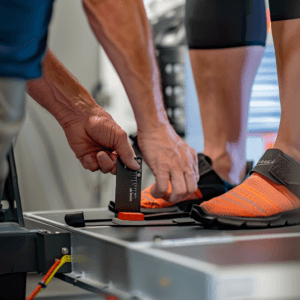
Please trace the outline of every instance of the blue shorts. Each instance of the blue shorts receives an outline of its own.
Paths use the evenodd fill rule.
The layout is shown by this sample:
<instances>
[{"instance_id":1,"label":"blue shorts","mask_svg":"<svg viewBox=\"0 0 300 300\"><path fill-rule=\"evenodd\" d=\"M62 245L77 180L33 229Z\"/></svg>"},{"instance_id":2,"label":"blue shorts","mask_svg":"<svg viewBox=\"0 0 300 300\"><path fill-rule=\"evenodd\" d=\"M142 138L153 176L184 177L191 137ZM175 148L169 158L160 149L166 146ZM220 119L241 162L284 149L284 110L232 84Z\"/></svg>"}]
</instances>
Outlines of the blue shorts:
<instances>
[{"instance_id":1,"label":"blue shorts","mask_svg":"<svg viewBox=\"0 0 300 300\"><path fill-rule=\"evenodd\" d=\"M42 68L41 64L46 48L48 28L52 13L52 9L54 0L0 0L0 77L9 77L25 79L30 79L37 78L42 76Z\"/></svg>"}]
</instances>

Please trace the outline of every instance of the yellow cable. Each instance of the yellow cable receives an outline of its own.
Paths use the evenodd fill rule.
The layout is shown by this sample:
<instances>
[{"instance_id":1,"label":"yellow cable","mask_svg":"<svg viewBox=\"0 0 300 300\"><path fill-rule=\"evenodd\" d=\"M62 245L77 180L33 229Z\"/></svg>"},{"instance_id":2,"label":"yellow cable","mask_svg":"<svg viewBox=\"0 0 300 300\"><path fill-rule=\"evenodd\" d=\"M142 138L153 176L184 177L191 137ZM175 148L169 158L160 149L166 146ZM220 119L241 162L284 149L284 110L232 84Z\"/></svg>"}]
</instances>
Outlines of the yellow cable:
<instances>
[{"instance_id":1,"label":"yellow cable","mask_svg":"<svg viewBox=\"0 0 300 300\"><path fill-rule=\"evenodd\" d=\"M56 273L62 266L64 264L67 262L71 262L71 257L70 255L66 255L62 257L61 262L55 269L51 275L50 276L45 283L47 286L48 284L52 279Z\"/></svg>"},{"instance_id":2,"label":"yellow cable","mask_svg":"<svg viewBox=\"0 0 300 300\"><path fill-rule=\"evenodd\" d=\"M45 284L47 286L57 272L66 262L71 262L71 255L65 255L61 258L61 262L60 263L54 270L46 281ZM43 289L42 287L39 292L40 293Z\"/></svg>"}]
</instances>

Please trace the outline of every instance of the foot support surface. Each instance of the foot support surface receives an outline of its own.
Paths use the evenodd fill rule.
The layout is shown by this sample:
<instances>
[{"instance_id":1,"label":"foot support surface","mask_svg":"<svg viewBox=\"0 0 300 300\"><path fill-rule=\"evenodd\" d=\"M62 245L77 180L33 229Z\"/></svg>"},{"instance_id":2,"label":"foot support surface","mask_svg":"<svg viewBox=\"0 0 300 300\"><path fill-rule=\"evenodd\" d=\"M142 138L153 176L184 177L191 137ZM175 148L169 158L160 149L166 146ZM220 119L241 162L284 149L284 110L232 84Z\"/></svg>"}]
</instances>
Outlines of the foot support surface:
<instances>
[{"instance_id":1,"label":"foot support surface","mask_svg":"<svg viewBox=\"0 0 300 300\"><path fill-rule=\"evenodd\" d=\"M284 212L274 215L267 217L258 217L254 218L242 217L238 217L222 216L207 214L199 205L194 205L189 216L193 219L201 223L207 227L225 227L248 228L255 228L278 227L300 224L300 208Z\"/></svg>"}]
</instances>

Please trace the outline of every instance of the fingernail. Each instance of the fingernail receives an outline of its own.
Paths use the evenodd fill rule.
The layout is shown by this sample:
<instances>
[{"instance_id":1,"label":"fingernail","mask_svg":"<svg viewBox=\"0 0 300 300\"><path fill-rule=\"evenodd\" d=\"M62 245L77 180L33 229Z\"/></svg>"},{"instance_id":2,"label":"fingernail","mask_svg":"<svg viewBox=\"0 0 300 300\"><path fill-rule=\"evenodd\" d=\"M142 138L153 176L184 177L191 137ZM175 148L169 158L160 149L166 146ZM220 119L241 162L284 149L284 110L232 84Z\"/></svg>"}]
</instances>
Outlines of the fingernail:
<instances>
[{"instance_id":1,"label":"fingernail","mask_svg":"<svg viewBox=\"0 0 300 300\"><path fill-rule=\"evenodd\" d=\"M140 168L140 166L135 160L134 162L136 167L139 168Z\"/></svg>"},{"instance_id":2,"label":"fingernail","mask_svg":"<svg viewBox=\"0 0 300 300\"><path fill-rule=\"evenodd\" d=\"M88 162L86 163L93 163L93 160L91 156L89 156L86 161Z\"/></svg>"}]
</instances>

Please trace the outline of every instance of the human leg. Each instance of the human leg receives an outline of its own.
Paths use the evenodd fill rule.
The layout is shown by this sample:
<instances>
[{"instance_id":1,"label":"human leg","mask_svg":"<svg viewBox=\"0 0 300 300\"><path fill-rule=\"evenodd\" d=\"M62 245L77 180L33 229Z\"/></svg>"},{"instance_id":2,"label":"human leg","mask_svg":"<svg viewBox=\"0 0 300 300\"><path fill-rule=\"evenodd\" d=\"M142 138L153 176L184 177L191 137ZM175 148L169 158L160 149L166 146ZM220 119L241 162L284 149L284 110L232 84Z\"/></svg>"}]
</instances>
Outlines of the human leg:
<instances>
[{"instance_id":1,"label":"human leg","mask_svg":"<svg viewBox=\"0 0 300 300\"><path fill-rule=\"evenodd\" d=\"M245 176L246 154L246 133L248 110L248 105L251 89L255 74L264 50L262 46L250 46L224 49L208 50L189 50L199 102L204 138L204 148L203 153L212 159L214 169L219 175L223 179L233 184L239 184Z\"/></svg>"},{"instance_id":2,"label":"human leg","mask_svg":"<svg viewBox=\"0 0 300 300\"><path fill-rule=\"evenodd\" d=\"M272 23L273 36L276 56L281 108L281 119L277 138L274 144L274 148L280 149L300 163L300 120L299 116L300 110L300 90L299 86L300 78L300 68L299 64L300 60L300 43L299 39L300 29L300 15L299 19L295 19L283 21L277 21ZM299 3L299 10L300 8L300 0Z\"/></svg>"},{"instance_id":3,"label":"human leg","mask_svg":"<svg viewBox=\"0 0 300 300\"><path fill-rule=\"evenodd\" d=\"M236 185L243 179L245 174L246 154L245 144L248 109L248 103L255 74L264 50L266 35L266 23L264 1L224 1L186 0L186 23L189 51L199 103L204 137L204 149L203 153L211 158L214 170L225 180Z\"/></svg>"},{"instance_id":4,"label":"human leg","mask_svg":"<svg viewBox=\"0 0 300 300\"><path fill-rule=\"evenodd\" d=\"M272 225L272 218L279 217L280 225L289 224L300 221L300 220L288 216L297 215L300 208L300 195L299 191L300 181L300 122L299 118L300 104L300 90L299 81L300 77L299 64L300 58L299 51L300 45L298 38L300 31L300 1L278 1L272 0L270 4L273 36L276 56L281 107L281 118L278 136L274 145L274 149L267 151L254 169L254 173L244 183L225 194L201 205L202 212L227 219L239 217L247 223L254 217L266 225Z\"/></svg>"}]
</instances>

